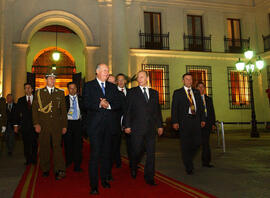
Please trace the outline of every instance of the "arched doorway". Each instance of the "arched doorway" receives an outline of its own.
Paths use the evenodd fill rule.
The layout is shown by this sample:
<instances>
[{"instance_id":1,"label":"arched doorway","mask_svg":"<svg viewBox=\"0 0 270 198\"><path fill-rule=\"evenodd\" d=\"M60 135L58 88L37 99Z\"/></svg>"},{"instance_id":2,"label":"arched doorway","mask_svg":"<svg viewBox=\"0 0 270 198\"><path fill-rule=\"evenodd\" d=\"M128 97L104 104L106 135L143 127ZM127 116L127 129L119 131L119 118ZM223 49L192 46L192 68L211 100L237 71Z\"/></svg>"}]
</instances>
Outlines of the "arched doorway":
<instances>
[{"instance_id":1,"label":"arched doorway","mask_svg":"<svg viewBox=\"0 0 270 198\"><path fill-rule=\"evenodd\" d=\"M64 26L56 25L51 25L42 28L34 35L32 41L31 39L30 48L37 53L32 55L32 61L31 68L32 74L28 73L27 77L27 81L33 84L36 89L44 87L46 83L44 76L51 71L57 75L56 84L55 86L65 91L66 95L68 91L66 86L68 82L75 81L78 86L80 92L81 80L82 62L84 62L81 42L75 32ZM60 55L60 59L56 61L52 56L56 49ZM79 68L78 66L71 52L74 54L79 63ZM60 48L56 41L57 37L60 41ZM77 51L81 51L81 54L77 53ZM80 73L76 74L79 69ZM56 34L56 40L54 39ZM39 49L39 51L36 50Z\"/></svg>"},{"instance_id":2,"label":"arched doorway","mask_svg":"<svg viewBox=\"0 0 270 198\"><path fill-rule=\"evenodd\" d=\"M46 83L45 81L44 74L49 73L47 72L53 71L57 76L56 83L55 87L65 90L66 95L67 93L67 86L66 88L67 83L72 81L74 73L75 75L76 73L76 69L75 62L72 56L65 50L58 48L58 50L60 53L60 57L61 57L59 61L54 61L52 57L53 51L54 53L54 47L50 48L44 49L42 53L37 55L37 56L34 60L32 68L32 73L36 74L35 75L35 84L36 88L40 88L44 87Z\"/></svg>"}]
</instances>

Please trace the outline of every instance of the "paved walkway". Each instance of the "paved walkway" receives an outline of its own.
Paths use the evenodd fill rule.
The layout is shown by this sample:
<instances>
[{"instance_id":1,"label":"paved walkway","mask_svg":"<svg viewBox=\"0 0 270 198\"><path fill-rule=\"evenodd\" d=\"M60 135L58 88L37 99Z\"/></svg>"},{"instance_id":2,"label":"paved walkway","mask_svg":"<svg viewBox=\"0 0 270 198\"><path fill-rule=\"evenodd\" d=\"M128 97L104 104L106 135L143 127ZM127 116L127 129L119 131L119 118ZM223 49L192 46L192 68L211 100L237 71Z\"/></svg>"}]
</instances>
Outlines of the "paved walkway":
<instances>
[{"instance_id":1,"label":"paved walkway","mask_svg":"<svg viewBox=\"0 0 270 198\"><path fill-rule=\"evenodd\" d=\"M226 134L226 146L227 152L223 155L221 148L217 148L216 134L211 135L212 149L212 161L216 168L210 168L212 169L201 167L200 153L195 160L195 175L186 175L180 156L180 144L178 139L166 138L159 138L157 142L157 148L156 169L162 173L194 187L201 189L220 198L270 198L270 133L261 133L261 138L250 138L248 132L235 132ZM16 148L12 157L8 156L5 151L0 146L0 198L11 198L25 168L21 141L17 140ZM123 151L125 150L123 145Z\"/></svg>"}]
</instances>

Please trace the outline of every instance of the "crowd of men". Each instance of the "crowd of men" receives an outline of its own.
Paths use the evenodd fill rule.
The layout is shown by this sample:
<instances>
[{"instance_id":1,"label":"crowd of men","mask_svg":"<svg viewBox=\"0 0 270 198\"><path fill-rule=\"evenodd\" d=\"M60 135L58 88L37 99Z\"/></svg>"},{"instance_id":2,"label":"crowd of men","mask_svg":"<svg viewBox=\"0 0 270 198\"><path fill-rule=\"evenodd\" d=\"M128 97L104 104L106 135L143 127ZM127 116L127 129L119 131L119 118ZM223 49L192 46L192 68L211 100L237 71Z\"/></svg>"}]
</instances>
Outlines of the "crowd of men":
<instances>
[{"instance_id":1,"label":"crowd of men","mask_svg":"<svg viewBox=\"0 0 270 198\"><path fill-rule=\"evenodd\" d=\"M8 94L6 99L0 98L0 126L5 137L8 155L12 155L14 146L14 137L16 133L21 132L24 145L25 165L37 164L37 152L39 144L40 167L43 173L43 177L48 177L50 173L50 156L52 148L55 179L59 180L66 177L66 168L72 165L75 172L82 172L81 164L82 160L82 139L84 131L88 134L90 145L89 173L90 189L90 194L99 194L99 179L103 188L110 188L110 182L113 181L112 168L114 164L118 169L122 166L120 150L121 140L125 135L131 177L135 179L137 175L137 171L143 152L147 153L144 171L144 178L147 185L155 186L154 174L155 170L155 145L156 135L161 136L163 132L163 121L159 101L159 93L148 86L149 76L148 71L141 71L137 73L138 86L130 89L126 87L127 80L125 74L119 74L115 76L109 74L109 67L105 64L98 64L96 68L96 78L85 84L82 97L78 93L77 86L73 81L67 84L69 95L65 96L63 91L55 87L56 76L52 72L46 75L46 86L36 91L34 95L32 86L28 83L24 84L25 95L18 99L17 105L14 103L12 95ZM210 164L211 158L209 140L210 131L215 127L215 114L212 99L205 94L205 85L202 81L198 83L196 89L192 88L192 74L186 73L182 78L184 86L174 91L173 95L171 120L173 128L179 133L181 143L182 159L188 175L194 174L193 159L199 148L202 144L202 165L210 168L214 166ZM64 144L65 156L61 152Z\"/></svg>"}]
</instances>

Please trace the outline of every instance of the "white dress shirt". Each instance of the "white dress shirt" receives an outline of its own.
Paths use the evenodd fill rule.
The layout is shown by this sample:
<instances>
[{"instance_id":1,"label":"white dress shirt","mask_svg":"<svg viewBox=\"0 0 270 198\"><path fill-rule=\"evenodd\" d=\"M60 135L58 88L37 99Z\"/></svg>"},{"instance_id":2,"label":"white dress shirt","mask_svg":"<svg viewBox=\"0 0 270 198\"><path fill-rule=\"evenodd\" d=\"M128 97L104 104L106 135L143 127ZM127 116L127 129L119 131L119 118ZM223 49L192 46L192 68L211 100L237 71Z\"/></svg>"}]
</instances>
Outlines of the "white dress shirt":
<instances>
[{"instance_id":1,"label":"white dress shirt","mask_svg":"<svg viewBox=\"0 0 270 198\"><path fill-rule=\"evenodd\" d=\"M32 105L33 99L33 95L27 96L26 94L26 101L28 102L30 96L30 101Z\"/></svg>"},{"instance_id":2,"label":"white dress shirt","mask_svg":"<svg viewBox=\"0 0 270 198\"><path fill-rule=\"evenodd\" d=\"M147 88L145 90L148 97L148 101L150 99L149 90L149 88L148 87L144 87L140 86L141 89L144 94L144 88Z\"/></svg>"},{"instance_id":3,"label":"white dress shirt","mask_svg":"<svg viewBox=\"0 0 270 198\"><path fill-rule=\"evenodd\" d=\"M122 92L123 92L126 97L127 93L126 87L121 88L121 87L118 86L118 90ZM122 91L122 90L123 90L124 91Z\"/></svg>"},{"instance_id":4,"label":"white dress shirt","mask_svg":"<svg viewBox=\"0 0 270 198\"><path fill-rule=\"evenodd\" d=\"M195 113L196 111L196 103L193 92L191 87L189 88L185 86L184 87L184 88L187 94L188 94L188 89L190 89L190 94L191 94L195 109ZM192 114L191 109L189 106L189 114ZM187 95L187 97L188 97L188 96Z\"/></svg>"},{"instance_id":5,"label":"white dress shirt","mask_svg":"<svg viewBox=\"0 0 270 198\"><path fill-rule=\"evenodd\" d=\"M71 96L73 95L69 95L70 105L70 109L68 113L68 120L79 120L81 118L79 104L78 97L77 95ZM75 107L73 107L73 100L77 100L76 101L77 106L75 108L77 108L77 118L73 119L72 113L75 111L71 109Z\"/></svg>"},{"instance_id":6,"label":"white dress shirt","mask_svg":"<svg viewBox=\"0 0 270 198\"><path fill-rule=\"evenodd\" d=\"M54 90L54 87L52 87L52 88L47 86L47 89L49 92L50 95Z\"/></svg>"}]
</instances>

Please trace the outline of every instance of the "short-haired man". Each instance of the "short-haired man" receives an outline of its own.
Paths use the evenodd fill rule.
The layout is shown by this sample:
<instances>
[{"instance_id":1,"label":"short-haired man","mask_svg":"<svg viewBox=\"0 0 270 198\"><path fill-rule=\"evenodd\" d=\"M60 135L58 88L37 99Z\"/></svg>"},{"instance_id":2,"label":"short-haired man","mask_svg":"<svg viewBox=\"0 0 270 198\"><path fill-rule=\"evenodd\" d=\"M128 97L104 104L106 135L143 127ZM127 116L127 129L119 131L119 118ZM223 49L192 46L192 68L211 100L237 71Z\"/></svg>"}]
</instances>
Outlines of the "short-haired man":
<instances>
[{"instance_id":1,"label":"short-haired man","mask_svg":"<svg viewBox=\"0 0 270 198\"><path fill-rule=\"evenodd\" d=\"M32 164L36 164L37 160L37 147L38 149L37 140L37 134L35 131L32 120L32 108L33 96L32 92L33 92L32 86L30 83L26 83L25 82L24 87L25 96L20 97L18 100L16 108L17 124L21 126L21 129L24 147L24 155L26 160L25 164L27 165ZM18 127L16 126L14 130L16 131L14 132L18 132Z\"/></svg>"},{"instance_id":2,"label":"short-haired man","mask_svg":"<svg viewBox=\"0 0 270 198\"><path fill-rule=\"evenodd\" d=\"M87 130L90 142L90 146L89 175L91 189L89 194L95 195L99 194L98 185L99 177L98 173L100 163L100 171L101 185L105 188L110 188L110 185L108 177L110 175L111 165L111 150L112 132L113 128L112 124L114 121L114 111L120 108L120 104L118 96L117 86L107 81L109 74L109 67L105 64L98 64L96 68L96 79L91 81L87 82L84 88L84 105L87 112L87 117L86 121L87 125Z\"/></svg>"},{"instance_id":3,"label":"short-haired man","mask_svg":"<svg viewBox=\"0 0 270 198\"><path fill-rule=\"evenodd\" d=\"M63 135L64 145L65 149L66 167L70 166L73 162L74 164L74 171L77 172L81 172L82 170L80 166L81 165L82 157L82 140L83 120L84 112L83 105L83 101L82 97L77 94L77 85L73 82L69 82L67 85L68 90L69 94L65 97L66 105L68 120L68 124L67 133Z\"/></svg>"},{"instance_id":4,"label":"short-haired man","mask_svg":"<svg viewBox=\"0 0 270 198\"><path fill-rule=\"evenodd\" d=\"M205 167L212 168L213 166L214 165L210 164L211 160L211 153L209 141L211 130L216 128L215 123L216 118L215 117L215 112L212 100L212 98L211 98L205 94L205 84L202 82L198 82L196 86L196 87L199 91L203 101L204 111L206 119L206 126L201 129L202 135L202 165Z\"/></svg>"},{"instance_id":5,"label":"short-haired man","mask_svg":"<svg viewBox=\"0 0 270 198\"><path fill-rule=\"evenodd\" d=\"M7 126L5 134L6 138L6 143L9 157L10 156L14 153L13 152L15 144L15 136L14 125L16 125L16 104L14 101L13 96L12 94L8 94L6 98L7 103L6 106L6 110L7 122L6 126Z\"/></svg>"},{"instance_id":6,"label":"short-haired man","mask_svg":"<svg viewBox=\"0 0 270 198\"><path fill-rule=\"evenodd\" d=\"M203 128L205 125L205 117L203 105L202 100L200 94L198 90L192 88L192 76L189 72L183 75L182 80L184 85L182 88L175 90L173 96L171 113L173 128L179 132L181 144L182 157L185 167L186 171L189 175L193 174L194 168L193 163L193 159L201 144L201 127Z\"/></svg>"},{"instance_id":7,"label":"short-haired man","mask_svg":"<svg viewBox=\"0 0 270 198\"><path fill-rule=\"evenodd\" d=\"M43 173L43 177L49 177L50 165L51 165L50 160L51 146L53 150L54 171L56 180L62 179L66 176L65 171L65 164L62 152L61 142L62 140L62 134L65 134L67 130L67 115L66 108L64 91L61 90L55 87L56 77L53 73L49 73L45 76L46 80L46 87L38 90L37 91L34 98L32 108L33 118L33 122L36 132L39 133L39 148L40 166Z\"/></svg>"},{"instance_id":8,"label":"short-haired man","mask_svg":"<svg viewBox=\"0 0 270 198\"><path fill-rule=\"evenodd\" d=\"M141 153L145 147L146 150L146 162L144 172L144 178L146 183L154 187L156 184L154 180L155 164L155 139L157 132L159 136L163 134L162 119L161 110L160 108L158 92L148 87L149 77L147 71L140 71L137 75L137 81L139 86L132 88L128 94L127 99L127 108L125 114L125 122L124 124L125 128L125 132L131 135L132 155L131 176L136 179L137 171L137 166L141 157Z\"/></svg>"}]
</instances>

